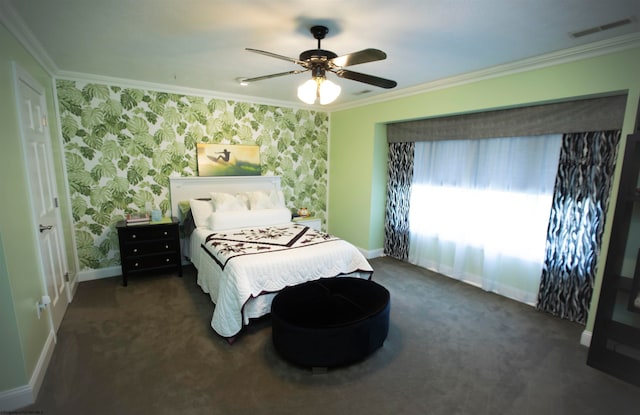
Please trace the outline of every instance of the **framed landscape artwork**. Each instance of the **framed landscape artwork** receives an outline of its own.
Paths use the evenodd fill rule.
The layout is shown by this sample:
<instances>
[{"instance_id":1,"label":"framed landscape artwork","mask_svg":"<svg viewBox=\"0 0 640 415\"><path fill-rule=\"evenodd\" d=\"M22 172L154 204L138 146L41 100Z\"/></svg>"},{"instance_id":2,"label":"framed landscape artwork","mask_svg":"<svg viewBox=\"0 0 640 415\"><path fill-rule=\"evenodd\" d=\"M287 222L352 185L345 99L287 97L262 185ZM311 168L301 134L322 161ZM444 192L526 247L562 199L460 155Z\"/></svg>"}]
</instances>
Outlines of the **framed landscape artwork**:
<instances>
[{"instance_id":1,"label":"framed landscape artwork","mask_svg":"<svg viewBox=\"0 0 640 415\"><path fill-rule=\"evenodd\" d=\"M261 175L261 171L259 146L247 145L207 144L197 144L197 153L198 175L203 176L257 176Z\"/></svg>"}]
</instances>

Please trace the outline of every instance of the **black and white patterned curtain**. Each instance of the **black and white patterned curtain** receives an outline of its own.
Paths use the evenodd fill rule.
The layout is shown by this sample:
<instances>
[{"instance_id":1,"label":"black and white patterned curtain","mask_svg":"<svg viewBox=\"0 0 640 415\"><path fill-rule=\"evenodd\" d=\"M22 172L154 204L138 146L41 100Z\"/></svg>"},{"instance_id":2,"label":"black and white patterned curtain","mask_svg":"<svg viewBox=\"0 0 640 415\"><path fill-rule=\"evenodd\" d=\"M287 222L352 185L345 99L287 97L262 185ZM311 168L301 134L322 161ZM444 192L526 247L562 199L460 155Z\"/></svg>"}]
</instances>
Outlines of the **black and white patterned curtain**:
<instances>
[{"instance_id":1,"label":"black and white patterned curtain","mask_svg":"<svg viewBox=\"0 0 640 415\"><path fill-rule=\"evenodd\" d=\"M611 131L565 134L563 138L547 235L546 253L538 296L537 308L563 318L585 324L592 295L597 262L599 256L606 212L608 205L620 137L620 130Z\"/></svg>"},{"instance_id":2,"label":"black and white patterned curtain","mask_svg":"<svg viewBox=\"0 0 640 415\"><path fill-rule=\"evenodd\" d=\"M389 143L387 195L385 221L384 251L386 255L402 260L406 260L408 256L409 242L409 205L413 176L414 142Z\"/></svg>"}]
</instances>

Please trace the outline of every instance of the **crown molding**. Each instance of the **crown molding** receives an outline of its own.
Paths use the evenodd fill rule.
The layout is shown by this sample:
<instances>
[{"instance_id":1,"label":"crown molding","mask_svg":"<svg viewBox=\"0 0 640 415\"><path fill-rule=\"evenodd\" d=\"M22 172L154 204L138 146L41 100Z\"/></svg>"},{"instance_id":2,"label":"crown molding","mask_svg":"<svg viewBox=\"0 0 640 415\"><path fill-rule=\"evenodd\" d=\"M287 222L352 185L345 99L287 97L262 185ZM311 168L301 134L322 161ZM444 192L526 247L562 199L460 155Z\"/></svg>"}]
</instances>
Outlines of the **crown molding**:
<instances>
[{"instance_id":1,"label":"crown molding","mask_svg":"<svg viewBox=\"0 0 640 415\"><path fill-rule=\"evenodd\" d=\"M542 55L463 74L437 80L363 99L331 107L328 112L341 111L416 95L424 93L514 74L520 73L603 55L638 47L640 47L640 31L630 34L621 36L576 47L557 51Z\"/></svg>"},{"instance_id":2,"label":"crown molding","mask_svg":"<svg viewBox=\"0 0 640 415\"><path fill-rule=\"evenodd\" d=\"M57 66L45 50L42 45L28 28L25 22L9 3L8 0L0 0L0 21L27 51L43 68L49 75L54 76L59 70Z\"/></svg>"},{"instance_id":3,"label":"crown molding","mask_svg":"<svg viewBox=\"0 0 640 415\"><path fill-rule=\"evenodd\" d=\"M167 84L100 75L69 71L59 70L55 78L60 79L84 82L89 83L98 83L123 87L172 93L193 96L198 96L206 98L212 98L242 102L253 104L275 106L296 109L304 109L309 110L309 106L300 105L296 105L289 101L274 100L246 95L232 94L211 90L179 86ZM323 112L325 109L311 108L313 110Z\"/></svg>"}]
</instances>

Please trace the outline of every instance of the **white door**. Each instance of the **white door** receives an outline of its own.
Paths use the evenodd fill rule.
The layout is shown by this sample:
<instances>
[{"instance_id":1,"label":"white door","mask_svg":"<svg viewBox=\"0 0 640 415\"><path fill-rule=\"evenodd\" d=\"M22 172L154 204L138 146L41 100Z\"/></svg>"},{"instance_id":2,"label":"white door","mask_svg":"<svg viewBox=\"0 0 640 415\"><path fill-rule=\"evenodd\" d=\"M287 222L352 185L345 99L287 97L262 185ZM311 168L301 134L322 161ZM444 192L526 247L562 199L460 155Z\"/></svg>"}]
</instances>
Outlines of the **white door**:
<instances>
[{"instance_id":1,"label":"white door","mask_svg":"<svg viewBox=\"0 0 640 415\"><path fill-rule=\"evenodd\" d=\"M32 205L32 213L39 244L45 294L51 299L48 308L54 331L57 332L68 304L68 298L65 294L66 286L65 278L66 268L61 221L52 155L44 88L23 70L15 66L15 78L19 117Z\"/></svg>"}]
</instances>

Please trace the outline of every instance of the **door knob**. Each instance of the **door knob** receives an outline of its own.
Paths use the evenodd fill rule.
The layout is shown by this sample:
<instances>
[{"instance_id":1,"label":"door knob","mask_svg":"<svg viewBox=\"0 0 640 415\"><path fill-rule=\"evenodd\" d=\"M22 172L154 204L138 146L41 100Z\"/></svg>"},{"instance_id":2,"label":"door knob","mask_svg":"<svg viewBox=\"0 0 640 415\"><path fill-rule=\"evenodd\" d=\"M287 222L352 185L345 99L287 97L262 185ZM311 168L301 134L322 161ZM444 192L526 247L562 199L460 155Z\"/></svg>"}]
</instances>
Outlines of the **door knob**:
<instances>
[{"instance_id":1,"label":"door knob","mask_svg":"<svg viewBox=\"0 0 640 415\"><path fill-rule=\"evenodd\" d=\"M39 230L41 233L47 230L51 230L53 227L53 225L47 225L47 226L40 224L39 226Z\"/></svg>"}]
</instances>

